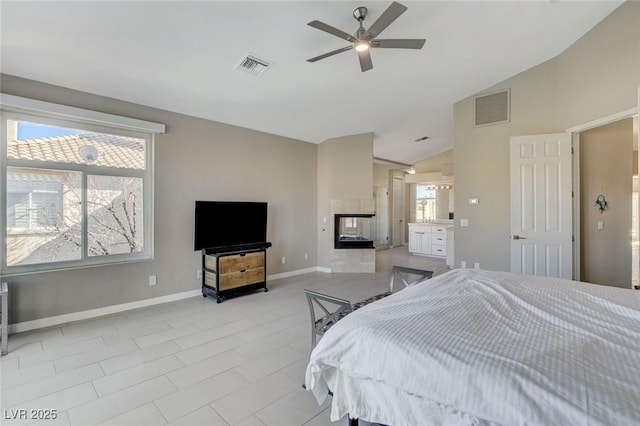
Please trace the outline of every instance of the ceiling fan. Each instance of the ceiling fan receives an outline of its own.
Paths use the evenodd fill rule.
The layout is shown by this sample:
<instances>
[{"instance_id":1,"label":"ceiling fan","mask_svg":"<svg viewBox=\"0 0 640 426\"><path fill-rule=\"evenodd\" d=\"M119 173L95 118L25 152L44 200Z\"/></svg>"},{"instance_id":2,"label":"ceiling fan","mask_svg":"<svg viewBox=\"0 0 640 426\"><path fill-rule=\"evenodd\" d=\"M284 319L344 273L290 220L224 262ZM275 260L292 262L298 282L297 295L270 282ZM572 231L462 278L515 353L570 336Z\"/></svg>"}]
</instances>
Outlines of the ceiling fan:
<instances>
[{"instance_id":1,"label":"ceiling fan","mask_svg":"<svg viewBox=\"0 0 640 426\"><path fill-rule=\"evenodd\" d=\"M307 60L309 62L314 62L353 49L357 52L362 72L369 70L373 68L370 51L370 48L390 48L421 49L426 41L425 39L376 39L380 34L403 13L407 10L407 7L397 2L393 2L373 24L368 29L364 29L363 22L367 15L368 11L367 7L359 7L354 10L353 16L359 23L359 27L353 36L334 27L316 20L309 22L308 25L348 41L352 43L352 45L317 56Z\"/></svg>"}]
</instances>

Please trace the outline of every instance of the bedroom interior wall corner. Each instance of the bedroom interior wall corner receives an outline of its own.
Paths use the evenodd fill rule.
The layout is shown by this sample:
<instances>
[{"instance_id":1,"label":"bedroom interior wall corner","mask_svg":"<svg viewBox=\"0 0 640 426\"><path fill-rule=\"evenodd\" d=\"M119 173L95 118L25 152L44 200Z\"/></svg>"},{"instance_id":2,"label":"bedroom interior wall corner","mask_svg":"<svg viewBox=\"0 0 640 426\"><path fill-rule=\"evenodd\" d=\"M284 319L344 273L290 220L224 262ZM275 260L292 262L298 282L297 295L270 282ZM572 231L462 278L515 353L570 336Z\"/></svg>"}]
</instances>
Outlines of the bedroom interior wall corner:
<instances>
[{"instance_id":1,"label":"bedroom interior wall corner","mask_svg":"<svg viewBox=\"0 0 640 426\"><path fill-rule=\"evenodd\" d=\"M358 200L358 205L369 203L373 210L373 132L355 135L333 138L327 140L318 145L318 157L317 174L318 188L317 192L318 226L317 238L318 244L318 267L323 268L333 269L331 257L333 246L333 215L332 207L336 200Z\"/></svg>"},{"instance_id":2,"label":"bedroom interior wall corner","mask_svg":"<svg viewBox=\"0 0 640 426\"><path fill-rule=\"evenodd\" d=\"M270 276L317 266L317 232L310 222L315 220L317 213L317 145L301 141L216 122L187 116L8 75L0 75L0 83L4 93L166 124L168 131L155 139L154 226L154 259L147 261L13 276L5 279L12 287L10 323L19 323L81 312L99 312L103 308L154 299L201 289L196 273L201 266L201 255L193 250L193 212L195 200L267 201L269 205L268 237L273 243L267 254L267 270ZM148 275L156 275L158 285L147 286ZM287 263L282 265L280 256L286 256Z\"/></svg>"},{"instance_id":3,"label":"bedroom interior wall corner","mask_svg":"<svg viewBox=\"0 0 640 426\"><path fill-rule=\"evenodd\" d=\"M508 123L477 127L473 123L473 96L454 105L454 129L455 147L454 152L455 186L454 196L455 228L454 237L455 245L454 262L457 267L464 260L468 266L478 262L486 269L509 271L510 267L510 248L508 239L510 227L510 195L509 137L518 135L552 133L557 132L559 124L556 112L557 104L556 99L557 85L556 60L550 60L485 91L511 88L512 120ZM460 219L468 220L469 227L460 227ZM469 204L469 198L479 198L479 204Z\"/></svg>"},{"instance_id":4,"label":"bedroom interior wall corner","mask_svg":"<svg viewBox=\"0 0 640 426\"><path fill-rule=\"evenodd\" d=\"M510 136L563 132L574 126L637 106L637 90L640 82L640 2L631 1L624 3L575 43L558 56L478 93L511 88L511 123L474 128L472 120L472 96L454 104L454 155L456 190L455 197L456 226L455 231L455 265L459 267L461 259L470 264L478 261L484 268L509 271L510 267L509 222L509 170L508 149ZM479 198L481 204L469 206L468 198ZM462 218L468 219L469 227L459 227Z\"/></svg>"}]
</instances>

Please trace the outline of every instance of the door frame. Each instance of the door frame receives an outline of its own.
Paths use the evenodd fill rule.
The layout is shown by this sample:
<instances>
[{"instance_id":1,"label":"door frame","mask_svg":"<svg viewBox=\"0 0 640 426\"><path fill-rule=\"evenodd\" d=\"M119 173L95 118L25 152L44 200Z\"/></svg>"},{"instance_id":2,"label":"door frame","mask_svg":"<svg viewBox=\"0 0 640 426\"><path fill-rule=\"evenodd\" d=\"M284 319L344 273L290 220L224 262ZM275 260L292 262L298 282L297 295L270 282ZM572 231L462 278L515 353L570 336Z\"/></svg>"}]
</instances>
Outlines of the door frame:
<instances>
[{"instance_id":1,"label":"door frame","mask_svg":"<svg viewBox=\"0 0 640 426\"><path fill-rule=\"evenodd\" d=\"M580 139L579 134L585 131L638 115L639 109L637 105L636 107L603 117L597 119L589 122L583 123L566 130L572 134L572 149L573 157L572 161L573 179L572 185L573 203L573 236L574 240L573 249L573 280L581 280L581 265L580 260L581 246L580 231L581 227L580 214L581 203L580 202ZM640 86L638 89L638 102L640 106Z\"/></svg>"},{"instance_id":2,"label":"door frame","mask_svg":"<svg viewBox=\"0 0 640 426\"><path fill-rule=\"evenodd\" d=\"M392 187L392 197L393 199L391 203L392 212L391 217L391 236L390 247L400 247L405 245L405 221L406 213L405 209L406 199L406 194L405 181L403 176L394 175L391 179ZM400 189L399 193L396 193L396 185L395 187L396 179L400 184ZM400 212L396 215L396 208L399 208ZM399 245L395 244L397 237L399 240ZM398 235L396 235L396 227L399 229ZM395 222L399 220L400 226ZM402 199L400 200L400 192L402 195Z\"/></svg>"}]
</instances>

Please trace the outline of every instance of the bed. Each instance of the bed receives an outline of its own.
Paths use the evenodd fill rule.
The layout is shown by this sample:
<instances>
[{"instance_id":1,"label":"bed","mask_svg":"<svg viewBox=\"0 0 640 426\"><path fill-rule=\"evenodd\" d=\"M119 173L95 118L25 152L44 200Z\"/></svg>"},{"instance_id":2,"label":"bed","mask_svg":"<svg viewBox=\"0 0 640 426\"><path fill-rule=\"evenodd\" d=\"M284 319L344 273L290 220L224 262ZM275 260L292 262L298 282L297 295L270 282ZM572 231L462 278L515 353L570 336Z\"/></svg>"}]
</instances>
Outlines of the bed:
<instances>
[{"instance_id":1,"label":"bed","mask_svg":"<svg viewBox=\"0 0 640 426\"><path fill-rule=\"evenodd\" d=\"M306 373L306 386L321 404L332 393L331 420L336 421L345 416L393 426L442 424L449 425L623 425L640 424L640 291L582 283L574 281L497 272L456 269L402 290L346 316L327 332L312 351Z\"/></svg>"}]
</instances>

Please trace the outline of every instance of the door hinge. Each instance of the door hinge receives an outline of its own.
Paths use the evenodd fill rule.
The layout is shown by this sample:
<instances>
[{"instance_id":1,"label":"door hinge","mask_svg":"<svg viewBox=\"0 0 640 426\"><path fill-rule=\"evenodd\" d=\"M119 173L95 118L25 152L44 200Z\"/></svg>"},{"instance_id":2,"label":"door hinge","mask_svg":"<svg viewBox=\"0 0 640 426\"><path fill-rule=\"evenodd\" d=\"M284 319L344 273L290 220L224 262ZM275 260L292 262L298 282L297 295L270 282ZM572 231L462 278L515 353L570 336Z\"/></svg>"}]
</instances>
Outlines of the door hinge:
<instances>
[{"instance_id":1,"label":"door hinge","mask_svg":"<svg viewBox=\"0 0 640 426\"><path fill-rule=\"evenodd\" d=\"M573 234L572 237L572 242L575 242L575 238Z\"/></svg>"},{"instance_id":2,"label":"door hinge","mask_svg":"<svg viewBox=\"0 0 640 426\"><path fill-rule=\"evenodd\" d=\"M571 154L574 154L574 149L575 148L571 147Z\"/></svg>"},{"instance_id":3,"label":"door hinge","mask_svg":"<svg viewBox=\"0 0 640 426\"><path fill-rule=\"evenodd\" d=\"M574 192L572 189L571 193L571 197L574 198Z\"/></svg>"}]
</instances>

